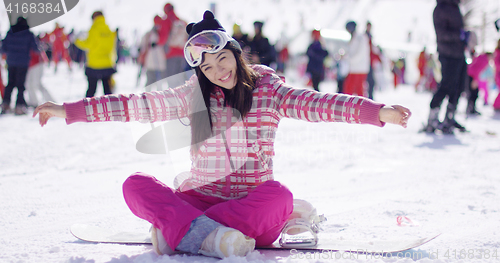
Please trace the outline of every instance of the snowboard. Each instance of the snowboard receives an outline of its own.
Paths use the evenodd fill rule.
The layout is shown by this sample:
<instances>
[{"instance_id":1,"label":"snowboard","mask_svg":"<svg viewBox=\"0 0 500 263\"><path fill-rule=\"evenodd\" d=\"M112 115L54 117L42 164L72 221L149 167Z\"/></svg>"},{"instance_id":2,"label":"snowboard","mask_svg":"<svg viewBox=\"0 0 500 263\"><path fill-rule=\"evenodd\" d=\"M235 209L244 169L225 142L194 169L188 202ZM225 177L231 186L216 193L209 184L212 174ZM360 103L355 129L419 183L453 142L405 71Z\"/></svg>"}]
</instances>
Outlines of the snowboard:
<instances>
[{"instance_id":1,"label":"snowboard","mask_svg":"<svg viewBox=\"0 0 500 263\"><path fill-rule=\"evenodd\" d=\"M313 246L305 246L281 247L278 241L269 246L261 247L257 247L258 250L286 250L325 251L344 251L367 254L372 253L390 253L399 252L415 248L424 244L438 237L440 233L426 237L418 238L387 240L352 240L335 238L335 237L328 238L322 235L317 245ZM99 243L123 244L130 245L151 245L150 233L124 232L114 231L110 229L84 224L75 224L71 226L71 233L77 238L86 242Z\"/></svg>"}]
</instances>

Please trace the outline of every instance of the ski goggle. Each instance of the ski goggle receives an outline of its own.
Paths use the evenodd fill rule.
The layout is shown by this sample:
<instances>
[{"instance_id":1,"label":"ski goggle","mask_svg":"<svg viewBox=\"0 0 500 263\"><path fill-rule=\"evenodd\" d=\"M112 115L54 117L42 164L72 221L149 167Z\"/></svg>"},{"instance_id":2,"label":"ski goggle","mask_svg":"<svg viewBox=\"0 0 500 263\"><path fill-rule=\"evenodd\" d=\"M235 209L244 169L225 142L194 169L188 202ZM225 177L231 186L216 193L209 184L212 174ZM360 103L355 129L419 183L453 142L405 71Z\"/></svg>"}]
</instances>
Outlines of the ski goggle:
<instances>
[{"instance_id":1,"label":"ski goggle","mask_svg":"<svg viewBox=\"0 0 500 263\"><path fill-rule=\"evenodd\" d=\"M184 49L184 55L187 62L191 67L196 67L200 65L202 61L202 57L203 53L216 53L223 49L227 43L234 39L224 31L216 30L207 30L199 33L190 38L186 43Z\"/></svg>"}]
</instances>

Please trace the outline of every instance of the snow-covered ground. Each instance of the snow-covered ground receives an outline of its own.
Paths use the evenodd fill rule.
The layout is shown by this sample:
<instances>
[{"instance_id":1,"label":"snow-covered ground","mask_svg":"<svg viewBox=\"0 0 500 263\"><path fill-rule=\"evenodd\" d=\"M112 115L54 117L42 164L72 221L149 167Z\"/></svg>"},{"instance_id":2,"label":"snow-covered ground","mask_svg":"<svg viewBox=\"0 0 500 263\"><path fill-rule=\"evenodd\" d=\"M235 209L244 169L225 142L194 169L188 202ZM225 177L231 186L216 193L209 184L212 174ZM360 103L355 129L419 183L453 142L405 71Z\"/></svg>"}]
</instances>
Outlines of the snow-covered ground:
<instances>
[{"instance_id":1,"label":"snow-covered ground","mask_svg":"<svg viewBox=\"0 0 500 263\"><path fill-rule=\"evenodd\" d=\"M465 119L466 102L462 98L456 119L465 125L471 132L452 136L417 133L427 118L431 93L416 93L411 85L402 85L397 89L387 88L375 94L375 100L388 104L402 104L414 112L407 129L388 125L384 129L371 126L328 123L315 124L290 120L281 121L276 143L275 178L288 186L297 198L308 200L328 218L320 237L375 240L404 239L442 233L438 238L418 248L424 257L421 262L455 262L460 257L468 261L497 262L500 258L500 179L497 161L500 157L500 115L478 101L479 117ZM130 174L139 171L154 175L171 187L177 171L167 155L146 155L136 151L134 137L137 126L125 123L65 124L64 120L53 119L42 129L37 120L27 116L3 115L0 119L0 262L69 262L73 263L108 262L216 262L216 259L194 256L157 256L150 246L134 246L85 243L72 236L68 229L74 223L86 223L116 230L148 231L150 226L130 212L123 199L121 185ZM82 28L88 28L83 23L97 6L109 12L113 27L121 25L141 24L142 14L150 18L161 11L164 1L147 2L159 12L149 11L146 5L139 5L133 20L126 12L132 12L130 1L116 0L108 2L89 0L80 3L72 12ZM304 8L309 1L296 0L288 12L302 8L307 19L312 13L322 11L321 2L331 8L342 6L356 19L369 18L374 25L375 35L384 36L384 23L389 20L387 2L398 5L393 1L358 1L356 5L343 1L315 1L312 9ZM47 68L43 82L57 102L74 101L83 98L87 84L82 69L76 68L70 72L63 64L55 74L53 67ZM414 36L432 42L433 36L428 21L418 15L417 9L432 10L435 1L422 0L400 9L422 19L397 23L391 41L403 41L410 27L416 27ZM330 262L338 259L323 255L302 259L285 251L257 251L244 258L229 258L224 262ZM117 93L141 92L136 86L137 67L131 65L120 65L116 75ZM178 10L188 20L199 20L209 1L205 1L191 10L179 3ZM281 26L268 9L259 17L241 13L247 24L255 19L269 19L270 35ZM381 258L353 255L344 261L365 262L410 262L409 258ZM232 6L233 2L219 0L217 5L223 25L231 29L231 18L224 9ZM342 29L342 22L350 17L343 12L331 11L344 17L336 20L326 15L318 15ZM397 226L397 216L408 216L419 226ZM289 83L298 88L305 88L290 70ZM335 83L325 81L321 86L322 91L333 92ZM246 2L245 7L259 8L260 0ZM276 0L267 2L274 8L287 3ZM489 99L494 99L499 91L493 91Z\"/></svg>"}]
</instances>

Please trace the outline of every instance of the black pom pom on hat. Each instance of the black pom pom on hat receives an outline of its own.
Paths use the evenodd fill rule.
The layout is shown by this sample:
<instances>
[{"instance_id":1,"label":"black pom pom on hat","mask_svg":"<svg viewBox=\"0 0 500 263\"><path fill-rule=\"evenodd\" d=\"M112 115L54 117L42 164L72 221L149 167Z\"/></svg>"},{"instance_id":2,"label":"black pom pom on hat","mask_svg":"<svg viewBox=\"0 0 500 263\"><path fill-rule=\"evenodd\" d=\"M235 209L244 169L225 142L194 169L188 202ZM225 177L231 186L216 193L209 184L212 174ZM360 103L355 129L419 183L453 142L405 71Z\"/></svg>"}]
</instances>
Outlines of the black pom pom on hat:
<instances>
[{"instance_id":1,"label":"black pom pom on hat","mask_svg":"<svg viewBox=\"0 0 500 263\"><path fill-rule=\"evenodd\" d=\"M189 39L190 38L200 32L206 30L215 30L226 31L222 26L217 19L215 19L214 15L211 11L207 10L204 14L203 16L203 20L197 23L191 23L186 26L186 31L189 35Z\"/></svg>"}]
</instances>

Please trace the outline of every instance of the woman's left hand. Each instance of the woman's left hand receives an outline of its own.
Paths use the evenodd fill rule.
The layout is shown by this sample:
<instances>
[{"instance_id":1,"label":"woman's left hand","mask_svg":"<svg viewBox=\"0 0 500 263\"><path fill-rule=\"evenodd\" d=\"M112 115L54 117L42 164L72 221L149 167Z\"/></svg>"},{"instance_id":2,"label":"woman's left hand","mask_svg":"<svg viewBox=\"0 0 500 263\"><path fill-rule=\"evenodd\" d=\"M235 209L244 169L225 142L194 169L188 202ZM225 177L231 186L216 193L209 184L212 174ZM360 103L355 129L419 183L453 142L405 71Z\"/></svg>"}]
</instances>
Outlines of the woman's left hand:
<instances>
[{"instance_id":1,"label":"woman's left hand","mask_svg":"<svg viewBox=\"0 0 500 263\"><path fill-rule=\"evenodd\" d=\"M379 116L380 121L393 124L400 125L406 129L407 125L409 119L411 115L411 111L408 109L399 105L393 105L391 106L385 106L380 109Z\"/></svg>"}]
</instances>

